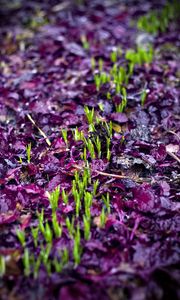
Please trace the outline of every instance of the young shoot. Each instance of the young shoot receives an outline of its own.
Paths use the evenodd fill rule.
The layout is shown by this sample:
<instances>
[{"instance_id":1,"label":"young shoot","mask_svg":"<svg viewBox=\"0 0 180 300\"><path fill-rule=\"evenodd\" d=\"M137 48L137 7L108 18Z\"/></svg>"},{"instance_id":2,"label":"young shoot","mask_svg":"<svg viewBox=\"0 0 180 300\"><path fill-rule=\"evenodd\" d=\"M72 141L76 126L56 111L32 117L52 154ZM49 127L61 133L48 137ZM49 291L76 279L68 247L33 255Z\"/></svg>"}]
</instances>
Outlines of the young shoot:
<instances>
[{"instance_id":1,"label":"young shoot","mask_svg":"<svg viewBox=\"0 0 180 300\"><path fill-rule=\"evenodd\" d=\"M43 208L39 214L37 211L38 220L39 222L38 227L42 234L44 235L45 230L44 223L44 210Z\"/></svg>"},{"instance_id":2,"label":"young shoot","mask_svg":"<svg viewBox=\"0 0 180 300\"><path fill-rule=\"evenodd\" d=\"M90 219L88 219L84 214L83 218L84 230L84 236L85 240L89 240L90 238L90 231L91 223Z\"/></svg>"},{"instance_id":3,"label":"young shoot","mask_svg":"<svg viewBox=\"0 0 180 300\"><path fill-rule=\"evenodd\" d=\"M119 83L117 82L115 86L116 93L117 95L120 94L121 90L121 87Z\"/></svg>"},{"instance_id":4,"label":"young shoot","mask_svg":"<svg viewBox=\"0 0 180 300\"><path fill-rule=\"evenodd\" d=\"M39 255L36 260L34 256L35 255L31 256L31 259L33 263L33 275L34 279L37 279L38 276L41 263L41 256Z\"/></svg>"},{"instance_id":5,"label":"young shoot","mask_svg":"<svg viewBox=\"0 0 180 300\"><path fill-rule=\"evenodd\" d=\"M62 233L62 228L58 222L56 214L56 212L53 212L52 217L52 224L54 233L56 237L57 238L61 237Z\"/></svg>"},{"instance_id":6,"label":"young shoot","mask_svg":"<svg viewBox=\"0 0 180 300\"><path fill-rule=\"evenodd\" d=\"M22 158L23 157L19 156L19 163L22 164L23 162Z\"/></svg>"},{"instance_id":7,"label":"young shoot","mask_svg":"<svg viewBox=\"0 0 180 300\"><path fill-rule=\"evenodd\" d=\"M110 160L111 155L110 146L110 138L106 138L107 150L107 152L106 157L109 162Z\"/></svg>"},{"instance_id":8,"label":"young shoot","mask_svg":"<svg viewBox=\"0 0 180 300\"><path fill-rule=\"evenodd\" d=\"M76 197L75 198L75 203L76 207L75 205L76 215L77 219L79 216L81 206L81 202L79 194L77 193Z\"/></svg>"},{"instance_id":9,"label":"young shoot","mask_svg":"<svg viewBox=\"0 0 180 300\"><path fill-rule=\"evenodd\" d=\"M50 274L51 264L50 266L51 261L49 261L49 258L52 247L52 245L48 243L46 247L46 248L41 245L41 249L40 256L43 263L49 275L49 272Z\"/></svg>"},{"instance_id":10,"label":"young shoot","mask_svg":"<svg viewBox=\"0 0 180 300\"><path fill-rule=\"evenodd\" d=\"M87 120L89 125L93 123L94 117L94 108L90 109L86 106L84 107L84 111L86 115Z\"/></svg>"},{"instance_id":11,"label":"young shoot","mask_svg":"<svg viewBox=\"0 0 180 300\"><path fill-rule=\"evenodd\" d=\"M99 102L98 104L99 108L103 113L104 110L104 106L102 102Z\"/></svg>"},{"instance_id":12,"label":"young shoot","mask_svg":"<svg viewBox=\"0 0 180 300\"><path fill-rule=\"evenodd\" d=\"M105 197L104 194L102 197L106 207L108 214L110 214L110 200L109 193L107 193Z\"/></svg>"},{"instance_id":13,"label":"young shoot","mask_svg":"<svg viewBox=\"0 0 180 300\"><path fill-rule=\"evenodd\" d=\"M29 249L27 248L25 248L23 258L22 257L24 268L24 272L25 276L29 276L30 274L30 267L31 263L30 262L30 258Z\"/></svg>"},{"instance_id":14,"label":"young shoot","mask_svg":"<svg viewBox=\"0 0 180 300\"><path fill-rule=\"evenodd\" d=\"M95 74L94 77L95 84L96 86L96 90L99 91L101 86L101 76L99 74Z\"/></svg>"},{"instance_id":15,"label":"young shoot","mask_svg":"<svg viewBox=\"0 0 180 300\"><path fill-rule=\"evenodd\" d=\"M79 141L84 139L84 135L83 131L79 131L77 127L76 127L73 133L73 134L75 141Z\"/></svg>"},{"instance_id":16,"label":"young shoot","mask_svg":"<svg viewBox=\"0 0 180 300\"><path fill-rule=\"evenodd\" d=\"M94 146L91 140L88 138L89 139L85 139L86 145L90 154L91 158L91 159L95 159L96 157L95 153Z\"/></svg>"},{"instance_id":17,"label":"young shoot","mask_svg":"<svg viewBox=\"0 0 180 300\"><path fill-rule=\"evenodd\" d=\"M0 278L4 276L6 271L6 266L5 257L1 255L0 256Z\"/></svg>"},{"instance_id":18,"label":"young shoot","mask_svg":"<svg viewBox=\"0 0 180 300\"><path fill-rule=\"evenodd\" d=\"M107 92L106 96L108 100L111 100L111 96L110 92Z\"/></svg>"},{"instance_id":19,"label":"young shoot","mask_svg":"<svg viewBox=\"0 0 180 300\"><path fill-rule=\"evenodd\" d=\"M80 229L79 224L78 224L76 229L74 237L73 252L73 256L75 263L76 267L80 262L81 258L81 253L82 251L80 243Z\"/></svg>"},{"instance_id":20,"label":"young shoot","mask_svg":"<svg viewBox=\"0 0 180 300\"><path fill-rule=\"evenodd\" d=\"M46 241L46 243L52 244L52 240L53 236L52 231L47 221L45 225L44 237Z\"/></svg>"},{"instance_id":21,"label":"young shoot","mask_svg":"<svg viewBox=\"0 0 180 300\"><path fill-rule=\"evenodd\" d=\"M112 132L113 126L112 125L112 121L108 122L110 123L105 122L104 124L108 134L109 139L110 138L112 138Z\"/></svg>"},{"instance_id":22,"label":"young shoot","mask_svg":"<svg viewBox=\"0 0 180 300\"><path fill-rule=\"evenodd\" d=\"M84 35L82 35L81 38L82 45L85 50L88 50L90 46L86 36Z\"/></svg>"},{"instance_id":23,"label":"young shoot","mask_svg":"<svg viewBox=\"0 0 180 300\"><path fill-rule=\"evenodd\" d=\"M26 150L27 162L30 163L31 161L31 143L30 143L26 146Z\"/></svg>"},{"instance_id":24,"label":"young shoot","mask_svg":"<svg viewBox=\"0 0 180 300\"><path fill-rule=\"evenodd\" d=\"M61 131L63 139L67 147L68 143L68 138L67 133L67 129L62 129Z\"/></svg>"},{"instance_id":25,"label":"young shoot","mask_svg":"<svg viewBox=\"0 0 180 300\"><path fill-rule=\"evenodd\" d=\"M98 60L99 70L101 73L103 70L103 65L104 63L102 59L101 58Z\"/></svg>"},{"instance_id":26,"label":"young shoot","mask_svg":"<svg viewBox=\"0 0 180 300\"><path fill-rule=\"evenodd\" d=\"M59 260L56 256L53 260L53 264L57 273L60 273L65 265L68 263L69 259L69 254L67 248L65 248L61 251L59 251L60 261Z\"/></svg>"},{"instance_id":27,"label":"young shoot","mask_svg":"<svg viewBox=\"0 0 180 300\"><path fill-rule=\"evenodd\" d=\"M125 84L123 83L128 83L127 80L126 71L124 67L120 67L118 73L118 81L120 85Z\"/></svg>"},{"instance_id":28,"label":"young shoot","mask_svg":"<svg viewBox=\"0 0 180 300\"><path fill-rule=\"evenodd\" d=\"M54 266L56 273L61 273L63 268L62 262L57 259L59 258L55 257L52 262L53 267Z\"/></svg>"},{"instance_id":29,"label":"young shoot","mask_svg":"<svg viewBox=\"0 0 180 300\"><path fill-rule=\"evenodd\" d=\"M25 240L25 232L22 230L17 229L16 232L18 238L20 242L22 247L25 247L25 243L26 245Z\"/></svg>"},{"instance_id":30,"label":"young shoot","mask_svg":"<svg viewBox=\"0 0 180 300\"><path fill-rule=\"evenodd\" d=\"M105 72L101 72L100 75L101 83L104 84L108 82L108 76Z\"/></svg>"},{"instance_id":31,"label":"young shoot","mask_svg":"<svg viewBox=\"0 0 180 300\"><path fill-rule=\"evenodd\" d=\"M81 159L85 161L87 161L87 150L85 146L83 149L83 151L80 155Z\"/></svg>"},{"instance_id":32,"label":"young shoot","mask_svg":"<svg viewBox=\"0 0 180 300\"><path fill-rule=\"evenodd\" d=\"M67 248L64 248L62 252L61 259L63 266L67 264L69 260L69 253Z\"/></svg>"},{"instance_id":33,"label":"young shoot","mask_svg":"<svg viewBox=\"0 0 180 300\"><path fill-rule=\"evenodd\" d=\"M100 223L101 227L104 227L106 222L106 216L104 207L103 206L100 216Z\"/></svg>"},{"instance_id":34,"label":"young shoot","mask_svg":"<svg viewBox=\"0 0 180 300\"><path fill-rule=\"evenodd\" d=\"M110 53L110 58L112 63L116 63L117 59L117 51L114 51Z\"/></svg>"},{"instance_id":35,"label":"young shoot","mask_svg":"<svg viewBox=\"0 0 180 300\"><path fill-rule=\"evenodd\" d=\"M97 189L99 184L99 180L97 179L98 180L94 181L93 186L93 196L95 196L97 192Z\"/></svg>"},{"instance_id":36,"label":"young shoot","mask_svg":"<svg viewBox=\"0 0 180 300\"><path fill-rule=\"evenodd\" d=\"M85 212L85 216L90 219L91 217L91 213L90 209L92 204L93 196L90 192L85 192L84 195L84 200Z\"/></svg>"},{"instance_id":37,"label":"young shoot","mask_svg":"<svg viewBox=\"0 0 180 300\"><path fill-rule=\"evenodd\" d=\"M63 188L62 190L62 199L63 201L67 206L68 202L68 192L67 194Z\"/></svg>"},{"instance_id":38,"label":"young shoot","mask_svg":"<svg viewBox=\"0 0 180 300\"><path fill-rule=\"evenodd\" d=\"M147 96L147 91L145 90L144 89L141 95L141 105L144 106Z\"/></svg>"},{"instance_id":39,"label":"young shoot","mask_svg":"<svg viewBox=\"0 0 180 300\"><path fill-rule=\"evenodd\" d=\"M95 145L97 149L98 155L99 160L101 157L101 142L99 136L97 136L94 140Z\"/></svg>"},{"instance_id":40,"label":"young shoot","mask_svg":"<svg viewBox=\"0 0 180 300\"><path fill-rule=\"evenodd\" d=\"M54 191L52 191L49 195L49 199L52 211L56 211L58 207L58 203L60 194L60 186L57 186Z\"/></svg>"},{"instance_id":41,"label":"young shoot","mask_svg":"<svg viewBox=\"0 0 180 300\"><path fill-rule=\"evenodd\" d=\"M69 218L69 217L66 217L66 226L68 230L70 237L73 238L74 230L74 217L73 217L71 222Z\"/></svg>"},{"instance_id":42,"label":"young shoot","mask_svg":"<svg viewBox=\"0 0 180 300\"><path fill-rule=\"evenodd\" d=\"M32 228L34 227L31 228L31 232L33 239L34 245L37 249L38 244L38 240L39 228L37 227Z\"/></svg>"},{"instance_id":43,"label":"young shoot","mask_svg":"<svg viewBox=\"0 0 180 300\"><path fill-rule=\"evenodd\" d=\"M94 72L96 65L96 61L94 57L92 57L91 60L91 67Z\"/></svg>"}]
</instances>

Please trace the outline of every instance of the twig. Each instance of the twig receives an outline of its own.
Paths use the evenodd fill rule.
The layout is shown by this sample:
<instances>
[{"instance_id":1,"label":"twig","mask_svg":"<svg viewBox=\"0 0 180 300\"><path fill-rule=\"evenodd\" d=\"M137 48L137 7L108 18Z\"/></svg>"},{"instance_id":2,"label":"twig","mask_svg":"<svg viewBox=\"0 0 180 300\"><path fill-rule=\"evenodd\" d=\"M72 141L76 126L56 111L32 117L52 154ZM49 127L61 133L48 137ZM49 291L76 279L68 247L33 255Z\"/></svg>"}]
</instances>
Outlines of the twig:
<instances>
[{"instance_id":1,"label":"twig","mask_svg":"<svg viewBox=\"0 0 180 300\"><path fill-rule=\"evenodd\" d=\"M32 118L30 114L27 114L28 119L30 120L35 127L39 130L40 134L44 137L46 142L48 145L49 146L51 146L51 143L46 134L37 126L35 122Z\"/></svg>"},{"instance_id":2,"label":"twig","mask_svg":"<svg viewBox=\"0 0 180 300\"><path fill-rule=\"evenodd\" d=\"M180 138L178 134L170 130L168 131L167 132L172 134L176 136L178 139L179 141L180 139Z\"/></svg>"},{"instance_id":3,"label":"twig","mask_svg":"<svg viewBox=\"0 0 180 300\"><path fill-rule=\"evenodd\" d=\"M117 178L122 179L130 179L132 178L124 175L120 175L109 173L104 172L96 170L95 169L96 173L97 173L101 175L106 176Z\"/></svg>"},{"instance_id":4,"label":"twig","mask_svg":"<svg viewBox=\"0 0 180 300\"><path fill-rule=\"evenodd\" d=\"M167 150L166 151L167 153L178 162L180 163L180 160L178 156L171 152Z\"/></svg>"},{"instance_id":5,"label":"twig","mask_svg":"<svg viewBox=\"0 0 180 300\"><path fill-rule=\"evenodd\" d=\"M129 176L124 175L120 175L116 174L108 173L100 171L97 171L96 169L96 173L98 173L100 175L107 176L120 179L128 179L138 182L146 182L144 181L148 182L151 181L151 178L137 178Z\"/></svg>"}]
</instances>

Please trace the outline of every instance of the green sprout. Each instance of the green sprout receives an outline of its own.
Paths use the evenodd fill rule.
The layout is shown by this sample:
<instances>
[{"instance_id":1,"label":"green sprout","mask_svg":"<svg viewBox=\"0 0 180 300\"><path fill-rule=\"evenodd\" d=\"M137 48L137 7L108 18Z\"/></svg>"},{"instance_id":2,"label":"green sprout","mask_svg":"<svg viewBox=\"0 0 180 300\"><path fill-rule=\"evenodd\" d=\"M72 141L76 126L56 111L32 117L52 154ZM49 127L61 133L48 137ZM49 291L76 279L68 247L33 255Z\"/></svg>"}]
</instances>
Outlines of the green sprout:
<instances>
[{"instance_id":1,"label":"green sprout","mask_svg":"<svg viewBox=\"0 0 180 300\"><path fill-rule=\"evenodd\" d=\"M40 213L38 212L37 211L38 221L39 222L38 227L39 229L42 233L44 236L45 228L43 222L44 224L44 209L42 209Z\"/></svg>"},{"instance_id":2,"label":"green sprout","mask_svg":"<svg viewBox=\"0 0 180 300\"><path fill-rule=\"evenodd\" d=\"M22 164L23 162L21 155L19 158L19 163Z\"/></svg>"},{"instance_id":3,"label":"green sprout","mask_svg":"<svg viewBox=\"0 0 180 300\"><path fill-rule=\"evenodd\" d=\"M68 140L67 133L67 129L62 129L61 132L62 132L62 136L66 145L68 145Z\"/></svg>"},{"instance_id":4,"label":"green sprout","mask_svg":"<svg viewBox=\"0 0 180 300\"><path fill-rule=\"evenodd\" d=\"M84 108L84 112L85 112L88 123L88 124L92 124L94 119L94 108L90 109L86 106Z\"/></svg>"},{"instance_id":5,"label":"green sprout","mask_svg":"<svg viewBox=\"0 0 180 300\"><path fill-rule=\"evenodd\" d=\"M76 190L76 195L74 196L75 202L76 207L75 205L76 214L76 217L79 217L80 207L81 209L81 203L80 196Z\"/></svg>"},{"instance_id":6,"label":"green sprout","mask_svg":"<svg viewBox=\"0 0 180 300\"><path fill-rule=\"evenodd\" d=\"M56 273L61 273L63 268L63 265L61 261L60 262L56 256L55 258L54 258L52 263L55 269Z\"/></svg>"},{"instance_id":7,"label":"green sprout","mask_svg":"<svg viewBox=\"0 0 180 300\"><path fill-rule=\"evenodd\" d=\"M49 261L50 251L51 253L52 246L49 242L46 247L43 247L41 244L41 250L40 255L43 263L48 273L49 275L51 271L51 261Z\"/></svg>"},{"instance_id":8,"label":"green sprout","mask_svg":"<svg viewBox=\"0 0 180 300\"><path fill-rule=\"evenodd\" d=\"M103 69L103 64L104 64L103 60L101 58L98 60L99 70L101 73Z\"/></svg>"},{"instance_id":9,"label":"green sprout","mask_svg":"<svg viewBox=\"0 0 180 300\"><path fill-rule=\"evenodd\" d=\"M62 233L62 228L58 222L57 217L55 212L53 212L52 217L52 222L53 230L55 234L56 238L57 238L61 237Z\"/></svg>"},{"instance_id":10,"label":"green sprout","mask_svg":"<svg viewBox=\"0 0 180 300\"><path fill-rule=\"evenodd\" d=\"M97 149L98 154L98 158L101 158L101 142L99 136L97 136L94 140L95 145Z\"/></svg>"},{"instance_id":11,"label":"green sprout","mask_svg":"<svg viewBox=\"0 0 180 300\"><path fill-rule=\"evenodd\" d=\"M63 201L67 206L68 202L68 192L67 194L63 188L62 190L62 199Z\"/></svg>"},{"instance_id":12,"label":"green sprout","mask_svg":"<svg viewBox=\"0 0 180 300\"><path fill-rule=\"evenodd\" d=\"M91 159L95 159L96 158L95 153L94 146L91 140L88 138L89 139L84 139L85 142L91 157Z\"/></svg>"},{"instance_id":13,"label":"green sprout","mask_svg":"<svg viewBox=\"0 0 180 300\"><path fill-rule=\"evenodd\" d=\"M109 123L105 122L104 124L108 134L108 137L112 138L112 133L113 125L111 120Z\"/></svg>"},{"instance_id":14,"label":"green sprout","mask_svg":"<svg viewBox=\"0 0 180 300\"><path fill-rule=\"evenodd\" d=\"M47 221L45 225L44 237L46 241L46 242L51 244L52 242L53 235L50 227Z\"/></svg>"},{"instance_id":15,"label":"green sprout","mask_svg":"<svg viewBox=\"0 0 180 300\"><path fill-rule=\"evenodd\" d=\"M91 212L90 210L92 203L93 195L89 192L85 192L84 195L84 201L85 211L85 215L89 220L91 216Z\"/></svg>"},{"instance_id":16,"label":"green sprout","mask_svg":"<svg viewBox=\"0 0 180 300\"><path fill-rule=\"evenodd\" d=\"M74 217L73 217L71 222L69 218L69 217L66 217L66 226L68 230L70 237L73 238L74 230Z\"/></svg>"},{"instance_id":17,"label":"green sprout","mask_svg":"<svg viewBox=\"0 0 180 300\"><path fill-rule=\"evenodd\" d=\"M111 100L111 95L109 91L108 91L106 95L107 99L110 100Z\"/></svg>"},{"instance_id":18,"label":"green sprout","mask_svg":"<svg viewBox=\"0 0 180 300\"><path fill-rule=\"evenodd\" d=\"M89 124L89 130L87 131L91 132L95 132L95 127L93 123Z\"/></svg>"},{"instance_id":19,"label":"green sprout","mask_svg":"<svg viewBox=\"0 0 180 300\"><path fill-rule=\"evenodd\" d=\"M130 49L126 51L125 58L129 61L134 68L134 65L141 65L145 63L151 63L152 61L154 52L153 49L152 45L149 45L147 49L145 48L138 47L137 50L137 51ZM132 74L132 69L131 72Z\"/></svg>"},{"instance_id":20,"label":"green sprout","mask_svg":"<svg viewBox=\"0 0 180 300\"><path fill-rule=\"evenodd\" d=\"M31 263L30 262L30 258L29 249L27 248L25 248L23 258L22 257L24 268L24 272L25 276L29 276L30 274L30 267Z\"/></svg>"},{"instance_id":21,"label":"green sprout","mask_svg":"<svg viewBox=\"0 0 180 300\"><path fill-rule=\"evenodd\" d=\"M32 235L35 248L36 246L37 248L38 242L38 238L39 228L38 227L34 227L34 229L32 226L31 231Z\"/></svg>"},{"instance_id":22,"label":"green sprout","mask_svg":"<svg viewBox=\"0 0 180 300\"><path fill-rule=\"evenodd\" d=\"M6 271L6 266L5 257L1 255L0 256L0 278L3 277Z\"/></svg>"},{"instance_id":23,"label":"green sprout","mask_svg":"<svg viewBox=\"0 0 180 300\"><path fill-rule=\"evenodd\" d=\"M74 131L73 130L73 134L75 141L79 141L84 139L84 132L83 131L79 131L77 127L76 127Z\"/></svg>"},{"instance_id":24,"label":"green sprout","mask_svg":"<svg viewBox=\"0 0 180 300\"><path fill-rule=\"evenodd\" d=\"M125 87L123 87L122 90L123 100L122 98L123 105L123 109L125 109L127 105L127 92Z\"/></svg>"},{"instance_id":25,"label":"green sprout","mask_svg":"<svg viewBox=\"0 0 180 300\"><path fill-rule=\"evenodd\" d=\"M141 105L144 106L147 96L147 91L144 89L141 95Z\"/></svg>"},{"instance_id":26,"label":"green sprout","mask_svg":"<svg viewBox=\"0 0 180 300\"><path fill-rule=\"evenodd\" d=\"M100 216L100 223L101 227L104 227L106 222L106 216L104 207L103 206Z\"/></svg>"},{"instance_id":27,"label":"green sprout","mask_svg":"<svg viewBox=\"0 0 180 300\"><path fill-rule=\"evenodd\" d=\"M26 146L26 150L27 162L30 163L31 161L31 143L30 143Z\"/></svg>"},{"instance_id":28,"label":"green sprout","mask_svg":"<svg viewBox=\"0 0 180 300\"><path fill-rule=\"evenodd\" d=\"M104 106L102 102L99 102L98 104L99 108L103 113L104 110Z\"/></svg>"},{"instance_id":29,"label":"green sprout","mask_svg":"<svg viewBox=\"0 0 180 300\"><path fill-rule=\"evenodd\" d=\"M80 228L78 223L76 230L75 231L74 237L73 252L73 256L75 263L76 266L80 263L82 250L80 242Z\"/></svg>"},{"instance_id":30,"label":"green sprout","mask_svg":"<svg viewBox=\"0 0 180 300\"><path fill-rule=\"evenodd\" d=\"M61 258L62 264L63 262L63 265L67 264L69 260L69 253L67 248L64 248L62 252Z\"/></svg>"},{"instance_id":31,"label":"green sprout","mask_svg":"<svg viewBox=\"0 0 180 300\"><path fill-rule=\"evenodd\" d=\"M94 181L93 186L93 195L95 196L97 192L97 189L99 184L99 180L97 179L98 180Z\"/></svg>"},{"instance_id":32,"label":"green sprout","mask_svg":"<svg viewBox=\"0 0 180 300\"><path fill-rule=\"evenodd\" d=\"M108 76L105 72L101 72L100 75L100 80L102 84L104 84L108 82L109 80Z\"/></svg>"},{"instance_id":33,"label":"green sprout","mask_svg":"<svg viewBox=\"0 0 180 300\"><path fill-rule=\"evenodd\" d=\"M110 53L110 58L113 63L116 63L117 59L117 51L114 51Z\"/></svg>"},{"instance_id":34,"label":"green sprout","mask_svg":"<svg viewBox=\"0 0 180 300\"><path fill-rule=\"evenodd\" d=\"M101 76L99 74L95 74L94 77L95 84L96 86L96 90L99 91L101 86Z\"/></svg>"},{"instance_id":35,"label":"green sprout","mask_svg":"<svg viewBox=\"0 0 180 300\"><path fill-rule=\"evenodd\" d=\"M49 195L49 199L52 211L56 211L58 207L58 203L60 194L60 186L57 186L54 191L52 191Z\"/></svg>"},{"instance_id":36,"label":"green sprout","mask_svg":"<svg viewBox=\"0 0 180 300\"><path fill-rule=\"evenodd\" d=\"M33 254L31 257L31 258L33 266L33 276L35 280L38 276L39 271L41 263L41 256L39 255L36 260Z\"/></svg>"},{"instance_id":37,"label":"green sprout","mask_svg":"<svg viewBox=\"0 0 180 300\"><path fill-rule=\"evenodd\" d=\"M109 193L107 193L105 197L104 194L102 197L106 207L108 214L110 214L110 200Z\"/></svg>"},{"instance_id":38,"label":"green sprout","mask_svg":"<svg viewBox=\"0 0 180 300\"><path fill-rule=\"evenodd\" d=\"M25 232L22 230L17 229L16 232L18 238L23 248L24 246L25 248L25 243L26 245L25 240Z\"/></svg>"},{"instance_id":39,"label":"green sprout","mask_svg":"<svg viewBox=\"0 0 180 300\"><path fill-rule=\"evenodd\" d=\"M84 230L84 236L85 240L89 240L90 238L90 231L91 223L90 219L88 219L84 214L83 218Z\"/></svg>"},{"instance_id":40,"label":"green sprout","mask_svg":"<svg viewBox=\"0 0 180 300\"><path fill-rule=\"evenodd\" d=\"M96 61L94 57L92 57L91 60L91 67L94 72L96 65Z\"/></svg>"},{"instance_id":41,"label":"green sprout","mask_svg":"<svg viewBox=\"0 0 180 300\"><path fill-rule=\"evenodd\" d=\"M84 152L80 154L82 155L80 155L82 160L87 161L87 151L86 147L84 147L83 151Z\"/></svg>"},{"instance_id":42,"label":"green sprout","mask_svg":"<svg viewBox=\"0 0 180 300\"><path fill-rule=\"evenodd\" d=\"M84 35L81 36L81 41L84 49L87 50L91 47L90 46L86 36Z\"/></svg>"},{"instance_id":43,"label":"green sprout","mask_svg":"<svg viewBox=\"0 0 180 300\"><path fill-rule=\"evenodd\" d=\"M110 146L110 140L111 142L110 138L106 138L107 152L106 157L109 162L110 160L111 155Z\"/></svg>"},{"instance_id":44,"label":"green sprout","mask_svg":"<svg viewBox=\"0 0 180 300\"><path fill-rule=\"evenodd\" d=\"M165 32L168 27L170 22L179 17L180 6L179 1L175 0L170 2L168 0L164 7L160 10L152 10L146 15L142 16L138 19L137 24L138 29L145 31L151 34L156 34L159 32Z\"/></svg>"},{"instance_id":45,"label":"green sprout","mask_svg":"<svg viewBox=\"0 0 180 300\"><path fill-rule=\"evenodd\" d=\"M121 86L123 83L128 83L127 80L126 71L124 67L120 67L118 73L118 81Z\"/></svg>"}]
</instances>

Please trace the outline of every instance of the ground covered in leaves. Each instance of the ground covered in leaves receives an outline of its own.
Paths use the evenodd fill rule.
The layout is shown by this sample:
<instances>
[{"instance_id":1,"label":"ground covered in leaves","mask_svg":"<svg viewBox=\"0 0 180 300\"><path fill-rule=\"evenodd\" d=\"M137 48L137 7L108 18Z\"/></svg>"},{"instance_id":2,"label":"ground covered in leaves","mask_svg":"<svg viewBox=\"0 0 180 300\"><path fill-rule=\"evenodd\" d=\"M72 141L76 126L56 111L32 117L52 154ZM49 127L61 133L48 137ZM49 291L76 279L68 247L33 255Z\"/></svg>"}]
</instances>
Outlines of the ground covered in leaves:
<instances>
[{"instance_id":1,"label":"ground covered in leaves","mask_svg":"<svg viewBox=\"0 0 180 300\"><path fill-rule=\"evenodd\" d=\"M25 299L64 300L113 300L178 299L180 295L178 285L180 281L179 264L180 260L179 239L180 222L178 197L180 152L179 145L180 122L178 92L178 52L179 42L178 23L174 15L153 32L137 24L138 18L155 10L162 11L166 1L130 1L30 1L1 1L0 24L1 53L0 68L0 300L19 300ZM128 49L145 49L151 55L142 54L140 59ZM165 12L161 20L167 20Z\"/></svg>"}]
</instances>

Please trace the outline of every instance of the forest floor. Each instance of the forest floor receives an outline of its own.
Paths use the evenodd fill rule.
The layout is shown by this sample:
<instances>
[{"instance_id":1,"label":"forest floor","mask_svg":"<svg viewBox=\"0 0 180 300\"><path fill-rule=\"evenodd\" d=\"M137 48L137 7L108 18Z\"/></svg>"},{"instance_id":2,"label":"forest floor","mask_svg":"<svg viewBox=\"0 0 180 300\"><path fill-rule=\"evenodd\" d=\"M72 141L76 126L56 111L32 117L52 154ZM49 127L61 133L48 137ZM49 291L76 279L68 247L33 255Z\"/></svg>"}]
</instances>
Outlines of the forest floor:
<instances>
[{"instance_id":1,"label":"forest floor","mask_svg":"<svg viewBox=\"0 0 180 300\"><path fill-rule=\"evenodd\" d=\"M180 242L178 234L180 229L179 201L180 123L178 89L179 79L179 54L178 7L176 2L154 1L49 1L1 1L0 24L1 53L0 58L0 300L85 300L175 300L180 298Z\"/></svg>"}]
</instances>

